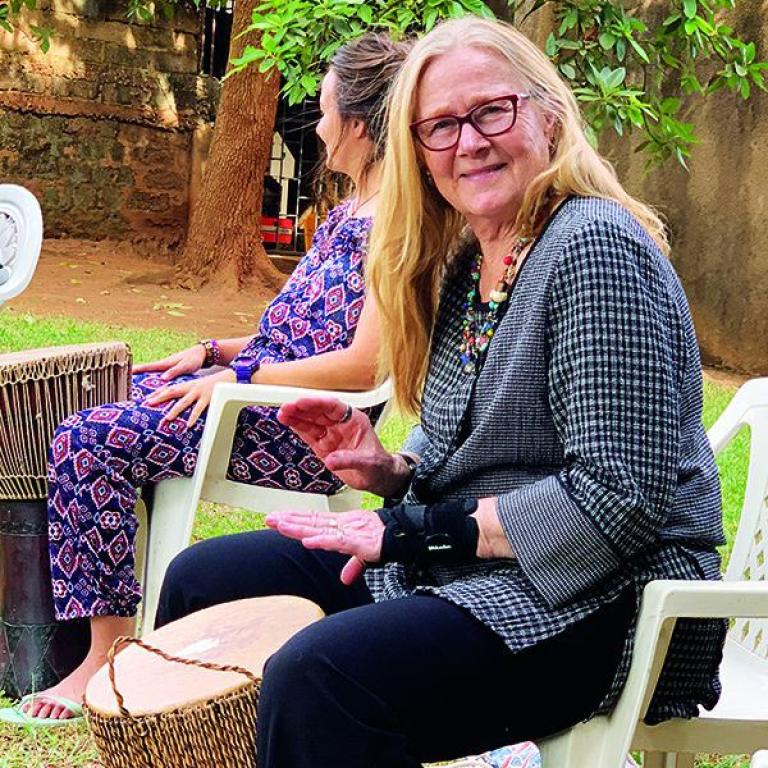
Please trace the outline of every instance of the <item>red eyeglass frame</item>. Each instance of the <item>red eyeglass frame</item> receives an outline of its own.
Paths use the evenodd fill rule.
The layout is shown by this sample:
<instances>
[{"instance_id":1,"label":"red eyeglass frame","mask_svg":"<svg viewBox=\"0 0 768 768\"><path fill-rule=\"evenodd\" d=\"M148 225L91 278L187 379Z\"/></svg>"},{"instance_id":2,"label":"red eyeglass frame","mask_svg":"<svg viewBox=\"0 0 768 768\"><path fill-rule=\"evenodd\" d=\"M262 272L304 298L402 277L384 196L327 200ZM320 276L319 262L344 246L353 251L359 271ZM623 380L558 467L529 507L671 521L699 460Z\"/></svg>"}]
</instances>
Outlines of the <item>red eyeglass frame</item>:
<instances>
[{"instance_id":1,"label":"red eyeglass frame","mask_svg":"<svg viewBox=\"0 0 768 768\"><path fill-rule=\"evenodd\" d=\"M491 138L505 133L513 128L517 120L519 103L530 98L530 94L508 94L492 98L478 104L463 115L457 115L449 113L439 114L410 123L409 127L415 138L421 146L430 151L436 152L445 151L455 148L459 143L463 126L468 123L479 133L486 138ZM472 115L481 108L489 104L502 100L511 100L514 108L514 118L510 126L500 131L487 133L480 129L472 120ZM444 118L454 118L458 123L458 134L455 142L449 146L438 149L434 149L428 146L419 135L417 131L418 126L428 122Z\"/></svg>"}]
</instances>

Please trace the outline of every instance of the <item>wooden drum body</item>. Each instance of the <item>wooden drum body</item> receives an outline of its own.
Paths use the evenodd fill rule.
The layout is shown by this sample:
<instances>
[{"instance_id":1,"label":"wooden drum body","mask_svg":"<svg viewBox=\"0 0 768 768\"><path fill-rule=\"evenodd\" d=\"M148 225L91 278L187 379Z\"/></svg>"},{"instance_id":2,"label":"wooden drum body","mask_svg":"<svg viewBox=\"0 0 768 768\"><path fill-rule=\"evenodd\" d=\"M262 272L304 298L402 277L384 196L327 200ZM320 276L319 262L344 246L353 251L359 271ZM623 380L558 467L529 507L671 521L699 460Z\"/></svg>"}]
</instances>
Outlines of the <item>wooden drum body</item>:
<instances>
[{"instance_id":1,"label":"wooden drum body","mask_svg":"<svg viewBox=\"0 0 768 768\"><path fill-rule=\"evenodd\" d=\"M66 417L79 410L128 398L130 383L130 349L123 343L101 343L27 351L0 356L0 689L13 698L50 687L76 667L86 654L90 639L88 620L59 623L54 620L47 532L46 483L48 449L55 429Z\"/></svg>"},{"instance_id":2,"label":"wooden drum body","mask_svg":"<svg viewBox=\"0 0 768 768\"><path fill-rule=\"evenodd\" d=\"M274 596L230 602L197 612L151 633L141 641L125 638L131 645L102 668L89 682L85 697L85 713L105 768L256 768L256 730L258 695L263 668L268 658L294 634L323 616L321 609L310 601L292 596Z\"/></svg>"}]
</instances>

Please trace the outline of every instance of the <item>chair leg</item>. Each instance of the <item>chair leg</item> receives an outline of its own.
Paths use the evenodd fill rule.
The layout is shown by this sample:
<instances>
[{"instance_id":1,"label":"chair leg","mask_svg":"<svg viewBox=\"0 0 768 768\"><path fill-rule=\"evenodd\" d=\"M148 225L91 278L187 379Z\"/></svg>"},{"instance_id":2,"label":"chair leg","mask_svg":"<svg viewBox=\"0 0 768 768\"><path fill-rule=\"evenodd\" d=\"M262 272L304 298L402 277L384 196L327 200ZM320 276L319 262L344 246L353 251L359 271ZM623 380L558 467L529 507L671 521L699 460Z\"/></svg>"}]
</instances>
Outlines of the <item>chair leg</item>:
<instances>
[{"instance_id":1,"label":"chair leg","mask_svg":"<svg viewBox=\"0 0 768 768\"><path fill-rule=\"evenodd\" d=\"M606 718L596 718L587 723L576 726L559 734L540 740L537 744L540 752L542 768L625 768L627 751L622 745L623 741L612 739L610 730L606 726Z\"/></svg>"},{"instance_id":2,"label":"chair leg","mask_svg":"<svg viewBox=\"0 0 768 768\"><path fill-rule=\"evenodd\" d=\"M695 755L690 753L644 752L643 768L693 768L694 764Z\"/></svg>"},{"instance_id":3,"label":"chair leg","mask_svg":"<svg viewBox=\"0 0 768 768\"><path fill-rule=\"evenodd\" d=\"M142 586L147 584L147 565L148 555L149 521L150 512L154 495L154 486L147 486L142 489L140 498L137 502L135 510L138 526L135 543L135 572ZM134 633L138 636L141 630L143 607L142 604L137 613Z\"/></svg>"},{"instance_id":4,"label":"chair leg","mask_svg":"<svg viewBox=\"0 0 768 768\"><path fill-rule=\"evenodd\" d=\"M149 523L143 589L144 596L141 608L141 634L145 635L152 630L160 592L165 573L171 561L189 544L197 503L193 478L176 478L164 481L155 486L153 499L147 498Z\"/></svg>"}]
</instances>

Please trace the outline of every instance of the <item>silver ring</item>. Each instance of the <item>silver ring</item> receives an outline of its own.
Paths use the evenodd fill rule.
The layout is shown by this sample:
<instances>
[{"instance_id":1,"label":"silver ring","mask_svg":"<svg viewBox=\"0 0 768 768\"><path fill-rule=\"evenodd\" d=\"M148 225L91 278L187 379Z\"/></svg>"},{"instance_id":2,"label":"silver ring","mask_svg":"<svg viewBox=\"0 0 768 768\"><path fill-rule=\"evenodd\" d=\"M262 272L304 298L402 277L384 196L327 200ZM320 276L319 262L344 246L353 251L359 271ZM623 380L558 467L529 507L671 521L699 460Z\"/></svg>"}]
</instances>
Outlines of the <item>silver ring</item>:
<instances>
[{"instance_id":1,"label":"silver ring","mask_svg":"<svg viewBox=\"0 0 768 768\"><path fill-rule=\"evenodd\" d=\"M353 409L351 405L347 404L345 412L339 420L340 424L348 422L352 418Z\"/></svg>"}]
</instances>

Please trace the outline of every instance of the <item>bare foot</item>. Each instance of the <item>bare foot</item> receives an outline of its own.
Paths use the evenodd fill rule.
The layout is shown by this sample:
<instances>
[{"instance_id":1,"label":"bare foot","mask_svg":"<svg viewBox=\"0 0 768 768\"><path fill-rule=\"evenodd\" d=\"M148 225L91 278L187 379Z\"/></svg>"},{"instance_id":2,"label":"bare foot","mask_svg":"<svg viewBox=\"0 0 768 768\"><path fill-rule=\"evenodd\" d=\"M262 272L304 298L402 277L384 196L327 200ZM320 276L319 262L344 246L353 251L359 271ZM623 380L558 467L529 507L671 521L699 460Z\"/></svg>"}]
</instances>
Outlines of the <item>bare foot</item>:
<instances>
[{"instance_id":1,"label":"bare foot","mask_svg":"<svg viewBox=\"0 0 768 768\"><path fill-rule=\"evenodd\" d=\"M85 659L75 670L53 687L39 693L23 707L23 711L29 716L48 719L70 719L76 715L64 706L47 697L61 697L80 705L83 701L86 687L89 680L106 661L107 652L119 635L132 635L135 619L125 617L99 616L91 618L91 646Z\"/></svg>"},{"instance_id":2,"label":"bare foot","mask_svg":"<svg viewBox=\"0 0 768 768\"><path fill-rule=\"evenodd\" d=\"M29 716L47 719L68 719L76 716L70 710L48 697L62 697L78 704L82 703L87 684L91 677L104 664L104 659L93 658L89 655L79 667L53 687L38 693L24 706L23 711Z\"/></svg>"}]
</instances>

